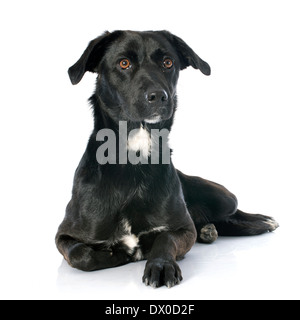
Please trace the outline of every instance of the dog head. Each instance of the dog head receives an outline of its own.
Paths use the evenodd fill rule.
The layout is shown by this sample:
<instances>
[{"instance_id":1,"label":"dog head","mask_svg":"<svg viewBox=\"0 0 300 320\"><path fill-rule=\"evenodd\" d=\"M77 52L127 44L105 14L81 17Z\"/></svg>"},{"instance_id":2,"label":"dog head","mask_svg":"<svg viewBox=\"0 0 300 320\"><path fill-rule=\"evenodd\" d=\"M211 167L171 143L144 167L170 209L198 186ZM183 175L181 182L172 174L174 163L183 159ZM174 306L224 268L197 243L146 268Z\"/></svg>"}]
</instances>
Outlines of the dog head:
<instances>
[{"instance_id":1,"label":"dog head","mask_svg":"<svg viewBox=\"0 0 300 320\"><path fill-rule=\"evenodd\" d=\"M116 121L123 120L137 122L155 123L169 119L173 116L176 105L176 88L179 72L189 66L199 70L206 75L210 74L210 66L198 56L183 40L167 31L151 31L145 32L123 31L114 31L113 33L106 32L101 36L91 41L80 58L68 71L72 84L78 84L81 80L86 71L98 73L96 93L109 116Z\"/></svg>"}]
</instances>

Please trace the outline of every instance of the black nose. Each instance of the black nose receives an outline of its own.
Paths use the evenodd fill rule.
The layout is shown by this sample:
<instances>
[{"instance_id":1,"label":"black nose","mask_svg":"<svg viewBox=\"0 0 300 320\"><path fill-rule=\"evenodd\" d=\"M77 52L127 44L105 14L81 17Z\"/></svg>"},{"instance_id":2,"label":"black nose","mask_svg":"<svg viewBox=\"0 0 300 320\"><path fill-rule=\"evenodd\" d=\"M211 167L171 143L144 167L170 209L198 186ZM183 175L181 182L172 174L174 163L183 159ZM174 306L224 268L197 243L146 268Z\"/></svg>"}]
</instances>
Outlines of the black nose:
<instances>
[{"instance_id":1,"label":"black nose","mask_svg":"<svg viewBox=\"0 0 300 320\"><path fill-rule=\"evenodd\" d=\"M167 101L168 99L168 95L166 91L164 90L148 90L150 91L145 94L146 101L149 103L162 103Z\"/></svg>"}]
</instances>

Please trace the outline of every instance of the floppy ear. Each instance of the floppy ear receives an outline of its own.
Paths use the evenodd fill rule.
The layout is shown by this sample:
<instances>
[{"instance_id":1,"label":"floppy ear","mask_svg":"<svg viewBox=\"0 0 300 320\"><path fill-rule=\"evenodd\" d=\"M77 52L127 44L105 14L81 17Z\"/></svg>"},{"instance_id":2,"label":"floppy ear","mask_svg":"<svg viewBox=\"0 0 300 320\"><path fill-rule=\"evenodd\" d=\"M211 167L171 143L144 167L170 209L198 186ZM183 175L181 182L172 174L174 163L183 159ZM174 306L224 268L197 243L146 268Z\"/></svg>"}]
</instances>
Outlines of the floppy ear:
<instances>
[{"instance_id":1,"label":"floppy ear","mask_svg":"<svg viewBox=\"0 0 300 320\"><path fill-rule=\"evenodd\" d=\"M182 39L174 35L167 31L162 31L163 35L168 39L175 49L176 50L180 60L180 69L182 70L188 67L188 66L192 66L193 68L198 69L204 74L206 75L210 75L211 74L211 70L209 64L201 59Z\"/></svg>"},{"instance_id":2,"label":"floppy ear","mask_svg":"<svg viewBox=\"0 0 300 320\"><path fill-rule=\"evenodd\" d=\"M86 71L94 72L98 71L96 69L103 56L108 45L118 37L122 33L117 31L111 33L107 31L104 34L91 41L86 49L83 53L79 60L72 66L68 69L68 73L71 81L73 85L77 84L80 82Z\"/></svg>"}]
</instances>

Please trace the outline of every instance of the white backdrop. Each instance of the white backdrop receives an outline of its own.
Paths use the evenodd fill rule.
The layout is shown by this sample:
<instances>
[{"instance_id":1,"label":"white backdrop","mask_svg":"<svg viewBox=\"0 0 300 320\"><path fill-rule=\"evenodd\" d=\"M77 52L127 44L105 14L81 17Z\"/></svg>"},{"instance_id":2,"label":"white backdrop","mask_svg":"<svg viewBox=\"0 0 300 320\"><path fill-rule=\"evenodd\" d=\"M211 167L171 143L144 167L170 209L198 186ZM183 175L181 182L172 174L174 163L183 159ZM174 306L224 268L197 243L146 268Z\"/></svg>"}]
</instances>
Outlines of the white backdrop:
<instances>
[{"instance_id":1,"label":"white backdrop","mask_svg":"<svg viewBox=\"0 0 300 320\"><path fill-rule=\"evenodd\" d=\"M300 67L300 33L299 4L296 0L265 0L149 1L50 1L14 1L0 3L0 29L1 39L0 62L0 135L1 141L0 192L1 232L0 299L45 299L91 298L141 299L188 298L201 299L256 299L299 298L299 272L300 263L298 246L300 155L299 149ZM78 59L89 41L106 30L112 31L117 29L150 30L167 29L185 40L212 67L212 75L208 78L192 68L182 71L178 86L179 106L171 137L175 165L185 173L201 176L222 184L237 195L241 209L250 212L259 212L274 216L281 226L275 233L253 238L221 239L211 246L196 245L181 264L185 279L181 285L170 290L146 288L140 283L145 261L106 271L86 273L73 270L64 263L54 244L56 230L64 215L65 207L70 198L74 171L85 148L92 126L92 117L87 101L93 90L96 75L87 74L78 86L71 86L66 70Z\"/></svg>"}]
</instances>

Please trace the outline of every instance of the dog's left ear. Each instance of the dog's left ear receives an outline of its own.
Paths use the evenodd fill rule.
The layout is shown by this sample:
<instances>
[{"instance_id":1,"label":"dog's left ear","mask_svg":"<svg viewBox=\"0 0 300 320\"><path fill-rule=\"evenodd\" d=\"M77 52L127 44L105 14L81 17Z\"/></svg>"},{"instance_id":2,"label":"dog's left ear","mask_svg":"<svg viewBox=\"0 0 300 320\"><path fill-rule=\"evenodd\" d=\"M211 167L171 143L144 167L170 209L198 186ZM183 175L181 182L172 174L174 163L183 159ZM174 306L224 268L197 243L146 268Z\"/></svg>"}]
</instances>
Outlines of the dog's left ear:
<instances>
[{"instance_id":1,"label":"dog's left ear","mask_svg":"<svg viewBox=\"0 0 300 320\"><path fill-rule=\"evenodd\" d=\"M111 33L107 31L104 34L91 41L86 49L80 58L74 65L69 68L68 73L71 81L73 85L77 84L80 82L86 71L97 72L97 67L101 60L108 46L116 39L121 35L121 31L115 31Z\"/></svg>"},{"instance_id":2,"label":"dog's left ear","mask_svg":"<svg viewBox=\"0 0 300 320\"><path fill-rule=\"evenodd\" d=\"M169 41L173 46L177 52L178 55L180 60L180 69L182 70L188 67L188 66L192 66L193 68L198 69L204 74L206 75L210 75L211 73L211 69L208 63L202 60L184 41L180 38L167 31L160 31Z\"/></svg>"}]
</instances>

